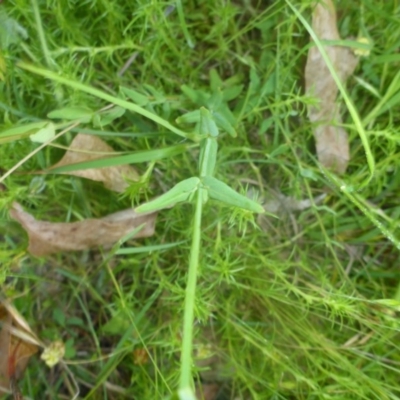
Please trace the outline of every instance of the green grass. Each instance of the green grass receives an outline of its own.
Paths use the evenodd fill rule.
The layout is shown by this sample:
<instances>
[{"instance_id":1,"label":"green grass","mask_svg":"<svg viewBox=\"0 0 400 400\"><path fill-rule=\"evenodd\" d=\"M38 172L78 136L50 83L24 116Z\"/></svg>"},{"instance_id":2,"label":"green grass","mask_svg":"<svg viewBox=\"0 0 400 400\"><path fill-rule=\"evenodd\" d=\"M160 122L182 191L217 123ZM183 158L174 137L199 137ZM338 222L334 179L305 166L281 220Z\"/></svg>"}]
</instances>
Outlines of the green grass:
<instances>
[{"instance_id":1,"label":"green grass","mask_svg":"<svg viewBox=\"0 0 400 400\"><path fill-rule=\"evenodd\" d=\"M311 129L305 111L312 99L304 95L303 75L309 41L310 1L168 2L141 0L134 2L99 1L87 2L17 0L0 3L0 164L2 176L29 155L25 162L4 179L0 194L0 277L3 294L9 297L45 344L59 338L66 343L65 367L57 366L51 370L37 357L33 357L20 383L23 393L32 398L71 399L77 382L81 399L174 399L192 382L218 382L222 389L218 400L229 399L369 399L398 399L400 281L397 228L400 220L399 196L399 67L400 11L397 1L336 2L342 38L367 33L374 45L370 56L363 58L344 89L343 114L351 141L351 161L345 176L338 178L321 169L316 160ZM326 191L324 202L298 212L281 212L278 219L224 206L213 198L203 205L199 191L192 199L160 212L154 237L129 242L111 251L99 249L35 259L26 252L27 238L21 227L7 216L12 201L18 201L39 220L72 221L109 214L163 194L185 178L212 173L212 164L201 164L202 132L194 129L192 110L213 109L220 117L217 155L214 176L242 194L250 193L259 199L269 199L275 190L298 199L315 198ZM67 147L76 131L97 134L123 155L107 160L108 164L133 162L144 178L120 195L109 191L100 184L60 174L32 175L34 171L46 169L60 159L64 150L51 144L33 154L39 145L28 138L10 137L2 143L1 132L24 124L40 122L51 112L67 107L83 107L97 117L74 128L57 139L58 144ZM96 112L111 103L126 110L118 119ZM148 353L148 359L139 359L143 351ZM1 29L7 18L7 30Z\"/></svg>"}]
</instances>

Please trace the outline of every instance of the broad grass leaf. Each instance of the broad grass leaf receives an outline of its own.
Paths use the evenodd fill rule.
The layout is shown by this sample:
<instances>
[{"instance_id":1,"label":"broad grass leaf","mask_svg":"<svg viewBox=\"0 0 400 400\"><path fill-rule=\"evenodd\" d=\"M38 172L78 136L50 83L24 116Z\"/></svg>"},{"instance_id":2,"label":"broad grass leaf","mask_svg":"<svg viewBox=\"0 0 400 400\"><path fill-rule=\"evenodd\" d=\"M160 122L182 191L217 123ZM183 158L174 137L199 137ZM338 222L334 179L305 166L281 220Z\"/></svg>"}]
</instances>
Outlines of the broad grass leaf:
<instances>
[{"instance_id":1,"label":"broad grass leaf","mask_svg":"<svg viewBox=\"0 0 400 400\"><path fill-rule=\"evenodd\" d=\"M318 104L308 106L308 115L311 122L315 124L314 133L318 158L322 165L339 173L345 172L350 158L348 135L346 131L340 126L342 122L336 102L338 88L327 66L326 61L316 46L312 46L309 51L305 71L306 92L318 100ZM315 5L312 18L312 27L320 40L340 40L337 26L336 11L331 0L324 0ZM326 52L339 78L343 82L353 73L359 60L350 49L342 46L325 46Z\"/></svg>"},{"instance_id":2,"label":"broad grass leaf","mask_svg":"<svg viewBox=\"0 0 400 400\"><path fill-rule=\"evenodd\" d=\"M18 203L14 203L9 215L21 224L28 234L29 240L29 244L28 251L35 256L43 256L64 251L80 251L99 246L104 246L109 247L139 226L143 225L143 227L133 238L140 238L152 236L154 232L157 213L146 213L138 214L134 209L129 209L114 213L99 219L89 219L81 221L69 223L61 223L37 220L30 214L24 211Z\"/></svg>"},{"instance_id":3,"label":"broad grass leaf","mask_svg":"<svg viewBox=\"0 0 400 400\"><path fill-rule=\"evenodd\" d=\"M11 388L15 399L22 398L16 383L21 377L28 363L30 357L37 352L40 345L40 341L36 337L27 323L12 305L6 301L1 301L0 304L0 394L4 394Z\"/></svg>"},{"instance_id":4,"label":"broad grass leaf","mask_svg":"<svg viewBox=\"0 0 400 400\"><path fill-rule=\"evenodd\" d=\"M61 167L82 162L100 159L111 155L115 153L113 149L101 139L94 135L90 135L79 133L72 141L69 149L58 163L52 166L50 170ZM129 165L114 166L99 168L93 168L63 173L101 182L109 189L118 192L123 192L129 185L126 180L136 181L139 179L139 175L135 169Z\"/></svg>"}]
</instances>

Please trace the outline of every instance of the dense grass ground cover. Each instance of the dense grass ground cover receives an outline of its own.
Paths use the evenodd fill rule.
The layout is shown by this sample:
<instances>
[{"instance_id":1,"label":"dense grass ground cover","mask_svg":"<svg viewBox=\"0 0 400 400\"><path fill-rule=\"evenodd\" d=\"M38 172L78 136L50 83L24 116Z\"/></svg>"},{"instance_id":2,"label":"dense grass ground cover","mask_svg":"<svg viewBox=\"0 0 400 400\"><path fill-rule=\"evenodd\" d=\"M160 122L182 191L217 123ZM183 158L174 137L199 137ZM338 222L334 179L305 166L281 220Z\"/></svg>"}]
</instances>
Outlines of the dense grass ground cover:
<instances>
[{"instance_id":1,"label":"dense grass ground cover","mask_svg":"<svg viewBox=\"0 0 400 400\"><path fill-rule=\"evenodd\" d=\"M281 210L279 218L254 216L211 200L204 207L195 307L193 376L196 382L217 382L221 389L218 399L399 399L398 379L400 362L398 313L400 298L397 229L399 221L398 134L400 7L396 0L336 1L342 37L368 35L374 46L370 55L362 59L353 77L347 83L348 92L364 125L376 165L368 185L359 187L369 176L365 153L352 119L343 112L351 140L351 161L347 172L340 180L323 172L316 162L311 129L305 106L312 100L304 95L304 68L310 36L289 5L295 6L309 22L311 14L310 1L243 1L163 2L158 0L73 2L65 0L33 1L11 0L0 4L0 122L2 129L47 118L48 112L66 106L85 106L97 111L109 103L80 89L79 82L117 97L121 86L131 88L150 99L146 108L176 126L175 119L206 104L211 94L222 88L224 94L222 107L237 132L236 138L221 130L215 176L240 192L268 200L278 192L299 199L313 199L326 191L325 201L299 212ZM176 135L138 114L129 111L103 128L85 124L57 140L58 146L49 146L33 156L3 182L0 194L0 277L4 295L14 299L15 304L44 342L61 338L68 348L64 359L81 390L81 399L172 399L179 385L184 303L192 232L193 204L179 204L160 213L155 236L129 244L136 247L180 243L160 250L143 249L136 254L114 255L98 250L35 258L26 253L27 239L23 229L7 215L12 202L17 200L38 219L72 221L101 216L137 204L162 193L181 180L197 174L199 151L195 145L182 154L136 165L144 179L130 186L122 196L109 191L100 184L64 175L31 175L57 162L76 131L98 134L117 150L125 152L162 148L191 141ZM32 359L20 386L30 398L69 399L74 391L70 376L59 366L51 370L37 358ZM0 164L3 174L39 146L26 139L0 144ZM179 125L184 132L191 132L193 125ZM40 69L39 75L29 65Z\"/></svg>"}]
</instances>

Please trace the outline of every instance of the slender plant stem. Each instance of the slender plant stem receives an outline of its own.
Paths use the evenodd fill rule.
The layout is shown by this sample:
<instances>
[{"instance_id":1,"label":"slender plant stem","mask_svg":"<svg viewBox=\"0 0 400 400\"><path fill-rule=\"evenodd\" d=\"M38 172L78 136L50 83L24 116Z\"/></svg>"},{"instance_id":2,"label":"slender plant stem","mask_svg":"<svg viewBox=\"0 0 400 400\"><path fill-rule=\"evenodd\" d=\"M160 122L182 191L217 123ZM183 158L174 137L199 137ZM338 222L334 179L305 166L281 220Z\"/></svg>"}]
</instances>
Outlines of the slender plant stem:
<instances>
[{"instance_id":1,"label":"slender plant stem","mask_svg":"<svg viewBox=\"0 0 400 400\"><path fill-rule=\"evenodd\" d=\"M47 44L40 14L39 7L36 0L31 0L32 7L34 14L36 25L37 32L38 34L42 49L45 60L48 67L51 68L54 66L54 62L52 60Z\"/></svg>"},{"instance_id":2,"label":"slender plant stem","mask_svg":"<svg viewBox=\"0 0 400 400\"><path fill-rule=\"evenodd\" d=\"M185 299L183 334L181 357L181 365L180 376L179 395L181 400L195 399L192 388L192 377L191 373L192 361L192 352L193 330L195 298L197 275L199 261L201 234L201 223L203 202L204 190L206 189L199 188L196 194L196 205L194 218L192 240L190 256L188 276Z\"/></svg>"}]
</instances>

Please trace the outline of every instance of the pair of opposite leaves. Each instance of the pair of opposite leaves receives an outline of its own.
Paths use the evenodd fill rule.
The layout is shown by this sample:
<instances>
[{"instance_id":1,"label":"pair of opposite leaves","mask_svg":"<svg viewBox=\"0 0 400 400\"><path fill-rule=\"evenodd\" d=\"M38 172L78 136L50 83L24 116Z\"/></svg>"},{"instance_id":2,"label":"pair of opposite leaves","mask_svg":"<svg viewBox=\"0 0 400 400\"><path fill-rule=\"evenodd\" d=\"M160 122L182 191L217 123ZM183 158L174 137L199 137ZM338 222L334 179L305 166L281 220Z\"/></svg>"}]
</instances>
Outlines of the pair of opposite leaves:
<instances>
[{"instance_id":1,"label":"pair of opposite leaves","mask_svg":"<svg viewBox=\"0 0 400 400\"><path fill-rule=\"evenodd\" d=\"M21 377L28 363L30 357L37 352L40 345L39 341L34 334L27 323L23 318L10 303L3 300L0 304L0 395L12 392L14 400L22 400L22 395L17 386L17 382Z\"/></svg>"},{"instance_id":2,"label":"pair of opposite leaves","mask_svg":"<svg viewBox=\"0 0 400 400\"><path fill-rule=\"evenodd\" d=\"M123 210L99 219L88 219L81 221L69 223L57 223L37 220L31 215L22 209L21 205L14 203L10 211L10 216L21 224L27 232L29 237L29 244L28 251L34 256L42 256L61 251L76 251L98 246L111 246L126 235L135 230L139 230L134 237L136 238L153 236L157 212L137 213L132 209ZM116 152L97 136L79 133L72 141L70 147L61 160L50 169L97 159ZM102 182L108 189L122 193L128 185L127 180L137 181L139 176L135 169L129 165L122 165L109 167L85 169L66 173L96 181Z\"/></svg>"}]
</instances>

